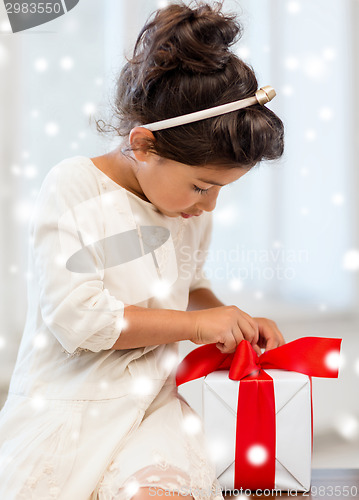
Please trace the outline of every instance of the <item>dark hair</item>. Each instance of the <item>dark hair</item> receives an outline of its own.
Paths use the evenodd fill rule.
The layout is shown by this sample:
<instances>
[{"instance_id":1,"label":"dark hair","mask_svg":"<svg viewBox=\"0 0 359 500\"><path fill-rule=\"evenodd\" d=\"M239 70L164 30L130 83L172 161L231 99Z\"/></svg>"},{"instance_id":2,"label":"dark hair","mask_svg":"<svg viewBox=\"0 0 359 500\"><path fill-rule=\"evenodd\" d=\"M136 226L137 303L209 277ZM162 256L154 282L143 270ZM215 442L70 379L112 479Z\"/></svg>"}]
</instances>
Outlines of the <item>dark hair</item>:
<instances>
[{"instance_id":1,"label":"dark hair","mask_svg":"<svg viewBox=\"0 0 359 500\"><path fill-rule=\"evenodd\" d=\"M216 2L212 6L198 1L193 9L181 2L172 4L153 13L141 31L135 44L132 58L128 59L117 80L114 116L117 122L116 126L108 125L102 120L96 122L98 132L105 132L108 126L120 136L127 136L133 127L219 105L252 96L259 87L253 69L228 49L241 37L241 27L233 14L227 15L221 12L222 2ZM155 142L149 140L146 147L159 156L190 165L201 165L214 164L229 167L251 167L262 160L277 160L283 153L283 123L277 115L265 106L256 104L247 108L192 123L154 132ZM131 150L128 143L123 152Z\"/></svg>"}]
</instances>

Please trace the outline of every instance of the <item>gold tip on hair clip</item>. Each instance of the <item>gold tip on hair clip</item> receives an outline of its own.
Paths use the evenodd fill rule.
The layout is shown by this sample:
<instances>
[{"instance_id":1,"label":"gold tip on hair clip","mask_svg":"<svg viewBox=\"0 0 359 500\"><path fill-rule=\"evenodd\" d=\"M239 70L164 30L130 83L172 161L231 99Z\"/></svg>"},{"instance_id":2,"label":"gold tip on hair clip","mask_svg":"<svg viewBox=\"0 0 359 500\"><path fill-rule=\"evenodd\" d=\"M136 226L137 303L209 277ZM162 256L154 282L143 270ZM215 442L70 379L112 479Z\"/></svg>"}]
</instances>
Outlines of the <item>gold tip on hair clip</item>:
<instances>
[{"instance_id":1,"label":"gold tip on hair clip","mask_svg":"<svg viewBox=\"0 0 359 500\"><path fill-rule=\"evenodd\" d=\"M216 116L240 109L259 103L259 104L264 105L273 99L276 95L274 88L270 86L264 86L257 90L254 96L218 106L179 116L140 126L151 131L161 130L189 123Z\"/></svg>"},{"instance_id":2,"label":"gold tip on hair clip","mask_svg":"<svg viewBox=\"0 0 359 500\"><path fill-rule=\"evenodd\" d=\"M276 93L273 87L269 86L265 86L256 91L255 95L257 99L259 104L263 105L272 100L276 95Z\"/></svg>"}]
</instances>

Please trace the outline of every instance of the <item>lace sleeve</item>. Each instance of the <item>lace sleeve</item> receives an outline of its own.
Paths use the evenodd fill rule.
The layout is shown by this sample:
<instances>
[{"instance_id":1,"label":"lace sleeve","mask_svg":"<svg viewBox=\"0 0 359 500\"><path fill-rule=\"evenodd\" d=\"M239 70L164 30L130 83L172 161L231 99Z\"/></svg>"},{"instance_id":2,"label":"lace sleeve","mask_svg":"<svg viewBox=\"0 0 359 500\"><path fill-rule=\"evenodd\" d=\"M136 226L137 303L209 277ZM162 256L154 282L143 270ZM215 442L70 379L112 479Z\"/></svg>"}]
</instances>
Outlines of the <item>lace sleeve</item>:
<instances>
[{"instance_id":1,"label":"lace sleeve","mask_svg":"<svg viewBox=\"0 0 359 500\"><path fill-rule=\"evenodd\" d=\"M124 309L123 302L112 296L103 284L105 255L103 246L99 243L104 236L104 225L101 215L101 196L95 176L87 169L79 164L64 161L49 171L41 187L32 216L30 227L31 248L33 257L35 274L38 281L40 307L43 320L67 353L73 353L80 348L96 352L111 348L120 335Z\"/></svg>"}]
</instances>

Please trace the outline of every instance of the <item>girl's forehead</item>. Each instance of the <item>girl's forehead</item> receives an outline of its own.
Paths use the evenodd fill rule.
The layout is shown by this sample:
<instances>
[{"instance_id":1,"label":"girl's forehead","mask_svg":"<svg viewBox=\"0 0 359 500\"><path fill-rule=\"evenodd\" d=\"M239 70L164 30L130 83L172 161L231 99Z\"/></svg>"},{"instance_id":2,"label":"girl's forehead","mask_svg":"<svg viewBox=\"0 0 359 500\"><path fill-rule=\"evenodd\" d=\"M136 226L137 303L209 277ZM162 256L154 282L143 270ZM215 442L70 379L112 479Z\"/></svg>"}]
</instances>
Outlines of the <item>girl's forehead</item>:
<instances>
[{"instance_id":1,"label":"girl's forehead","mask_svg":"<svg viewBox=\"0 0 359 500\"><path fill-rule=\"evenodd\" d=\"M247 173L249 169L248 168L238 167L228 168L210 165L208 166L195 167L191 166L190 175L198 180L208 184L223 186L224 185L233 182L241 177Z\"/></svg>"},{"instance_id":2,"label":"girl's forehead","mask_svg":"<svg viewBox=\"0 0 359 500\"><path fill-rule=\"evenodd\" d=\"M212 164L203 165L199 166L189 165L172 160L163 158L161 158L157 160L161 168L166 167L166 175L179 177L194 181L197 180L207 184L222 186L233 182L241 177L251 169L249 168L240 166L226 166L225 162L222 165Z\"/></svg>"}]
</instances>

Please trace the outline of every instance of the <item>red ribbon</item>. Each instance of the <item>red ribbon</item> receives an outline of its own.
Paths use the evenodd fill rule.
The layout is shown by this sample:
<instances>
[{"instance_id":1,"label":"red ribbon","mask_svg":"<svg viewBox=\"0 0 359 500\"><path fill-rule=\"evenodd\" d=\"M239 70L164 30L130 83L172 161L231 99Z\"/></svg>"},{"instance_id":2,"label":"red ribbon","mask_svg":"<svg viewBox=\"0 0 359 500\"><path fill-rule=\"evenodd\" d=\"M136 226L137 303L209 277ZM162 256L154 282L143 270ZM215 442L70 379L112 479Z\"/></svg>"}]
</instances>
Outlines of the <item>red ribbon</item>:
<instances>
[{"instance_id":1,"label":"red ribbon","mask_svg":"<svg viewBox=\"0 0 359 500\"><path fill-rule=\"evenodd\" d=\"M219 370L229 370L228 376L231 380L240 381L238 394L234 489L273 489L275 484L275 449L276 437L275 414L275 401L273 379L263 369L281 369L303 373L310 377L338 378L338 365L335 361L339 355L342 339L337 339L314 337L304 337L265 352L259 358L248 340L241 340L234 353L226 354L221 353L215 344L204 345L191 351L178 366L176 376L176 386L197 379ZM312 437L313 435L313 419L312 421Z\"/></svg>"}]
</instances>

